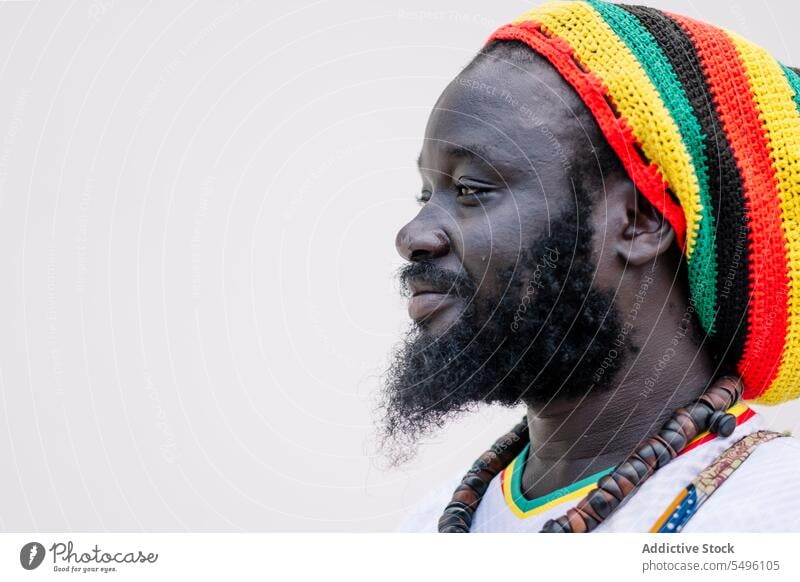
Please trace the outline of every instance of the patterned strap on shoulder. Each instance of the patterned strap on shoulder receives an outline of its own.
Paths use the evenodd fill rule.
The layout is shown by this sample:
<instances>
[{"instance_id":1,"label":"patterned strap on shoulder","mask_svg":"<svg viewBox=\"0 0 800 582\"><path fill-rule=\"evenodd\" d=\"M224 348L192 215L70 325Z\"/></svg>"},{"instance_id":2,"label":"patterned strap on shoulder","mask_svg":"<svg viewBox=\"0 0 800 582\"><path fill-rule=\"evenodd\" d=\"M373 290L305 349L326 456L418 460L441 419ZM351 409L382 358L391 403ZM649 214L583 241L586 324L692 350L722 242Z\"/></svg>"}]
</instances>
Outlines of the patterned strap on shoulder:
<instances>
[{"instance_id":1,"label":"patterned strap on shoulder","mask_svg":"<svg viewBox=\"0 0 800 582\"><path fill-rule=\"evenodd\" d=\"M675 533L681 531L698 509L750 455L758 445L783 436L789 436L788 432L783 433L767 430L759 430L740 439L718 456L713 462L694 478L690 484L672 501L664 512L650 529L649 533Z\"/></svg>"}]
</instances>

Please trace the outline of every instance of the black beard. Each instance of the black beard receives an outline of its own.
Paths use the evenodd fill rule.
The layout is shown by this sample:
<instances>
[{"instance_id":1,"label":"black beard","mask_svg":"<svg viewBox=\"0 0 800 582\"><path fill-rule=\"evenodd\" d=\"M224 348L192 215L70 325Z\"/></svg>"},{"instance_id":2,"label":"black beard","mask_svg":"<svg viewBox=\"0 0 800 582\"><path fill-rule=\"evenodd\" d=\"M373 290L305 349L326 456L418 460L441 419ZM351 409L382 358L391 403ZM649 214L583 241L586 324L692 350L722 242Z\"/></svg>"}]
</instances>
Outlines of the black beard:
<instances>
[{"instance_id":1,"label":"black beard","mask_svg":"<svg viewBox=\"0 0 800 582\"><path fill-rule=\"evenodd\" d=\"M575 206L553 223L557 232L542 238L523 254L519 268L498 274L502 297L481 301L474 296L476 286L467 279L443 271L431 263L410 263L400 273L402 287L411 277L447 283L455 295L472 297L458 321L438 338L427 332L423 326L413 326L396 350L386 376L382 403L382 450L392 466L413 458L418 441L449 421L482 403L512 406L522 403L540 405L556 400L571 399L608 388L623 359L621 318L613 303L613 293L592 288L595 266L591 258L591 231L586 221L587 209L579 214Z\"/></svg>"}]
</instances>

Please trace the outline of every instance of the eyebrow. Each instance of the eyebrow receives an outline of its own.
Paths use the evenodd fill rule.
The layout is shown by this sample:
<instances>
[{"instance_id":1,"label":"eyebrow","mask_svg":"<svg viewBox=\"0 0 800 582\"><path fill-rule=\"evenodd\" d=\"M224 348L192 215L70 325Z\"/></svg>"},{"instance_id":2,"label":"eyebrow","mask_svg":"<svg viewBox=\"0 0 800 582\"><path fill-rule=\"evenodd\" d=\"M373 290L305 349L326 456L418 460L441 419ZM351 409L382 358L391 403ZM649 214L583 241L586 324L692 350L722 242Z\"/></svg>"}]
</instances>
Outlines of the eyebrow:
<instances>
[{"instance_id":1,"label":"eyebrow","mask_svg":"<svg viewBox=\"0 0 800 582\"><path fill-rule=\"evenodd\" d=\"M490 147L484 144L473 144L463 145L448 143L442 147L446 156L460 158L470 158L484 164L488 164ZM422 153L420 153L417 159L417 167L422 168Z\"/></svg>"}]
</instances>

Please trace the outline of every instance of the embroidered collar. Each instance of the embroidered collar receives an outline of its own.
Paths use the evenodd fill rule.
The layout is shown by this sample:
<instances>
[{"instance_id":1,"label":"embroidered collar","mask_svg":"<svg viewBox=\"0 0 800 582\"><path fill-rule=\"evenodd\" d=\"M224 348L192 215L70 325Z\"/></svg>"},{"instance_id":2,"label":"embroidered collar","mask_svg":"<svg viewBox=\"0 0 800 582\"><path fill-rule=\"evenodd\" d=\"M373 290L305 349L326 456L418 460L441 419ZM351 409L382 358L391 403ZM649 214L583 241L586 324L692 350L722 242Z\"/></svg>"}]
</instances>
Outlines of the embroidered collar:
<instances>
[{"instance_id":1,"label":"embroidered collar","mask_svg":"<svg viewBox=\"0 0 800 582\"><path fill-rule=\"evenodd\" d=\"M522 492L522 476L530 445L529 443L520 453L499 475L502 493L507 506L516 516L522 519L537 515L553 507L569 501L582 498L592 490L600 478L613 471L614 466L592 474L573 483L550 493L533 499L527 499ZM754 416L756 412L740 401L727 411L737 417L737 426ZM678 457L714 439L717 436L706 431L700 434L688 444Z\"/></svg>"}]
</instances>

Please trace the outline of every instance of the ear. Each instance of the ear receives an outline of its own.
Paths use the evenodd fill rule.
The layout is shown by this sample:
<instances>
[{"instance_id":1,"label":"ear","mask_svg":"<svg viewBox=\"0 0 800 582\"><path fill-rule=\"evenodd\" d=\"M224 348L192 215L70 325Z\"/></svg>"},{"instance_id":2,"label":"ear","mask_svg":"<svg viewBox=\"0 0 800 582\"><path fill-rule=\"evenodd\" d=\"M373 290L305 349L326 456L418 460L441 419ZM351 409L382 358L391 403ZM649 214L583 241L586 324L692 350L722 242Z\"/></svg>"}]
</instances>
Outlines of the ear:
<instances>
[{"instance_id":1,"label":"ear","mask_svg":"<svg viewBox=\"0 0 800 582\"><path fill-rule=\"evenodd\" d=\"M629 265L640 266L649 263L668 250L675 240L675 233L671 226L659 211L642 195L635 188L629 179L623 194L625 209L625 218L617 238L616 249L619 256Z\"/></svg>"}]
</instances>

